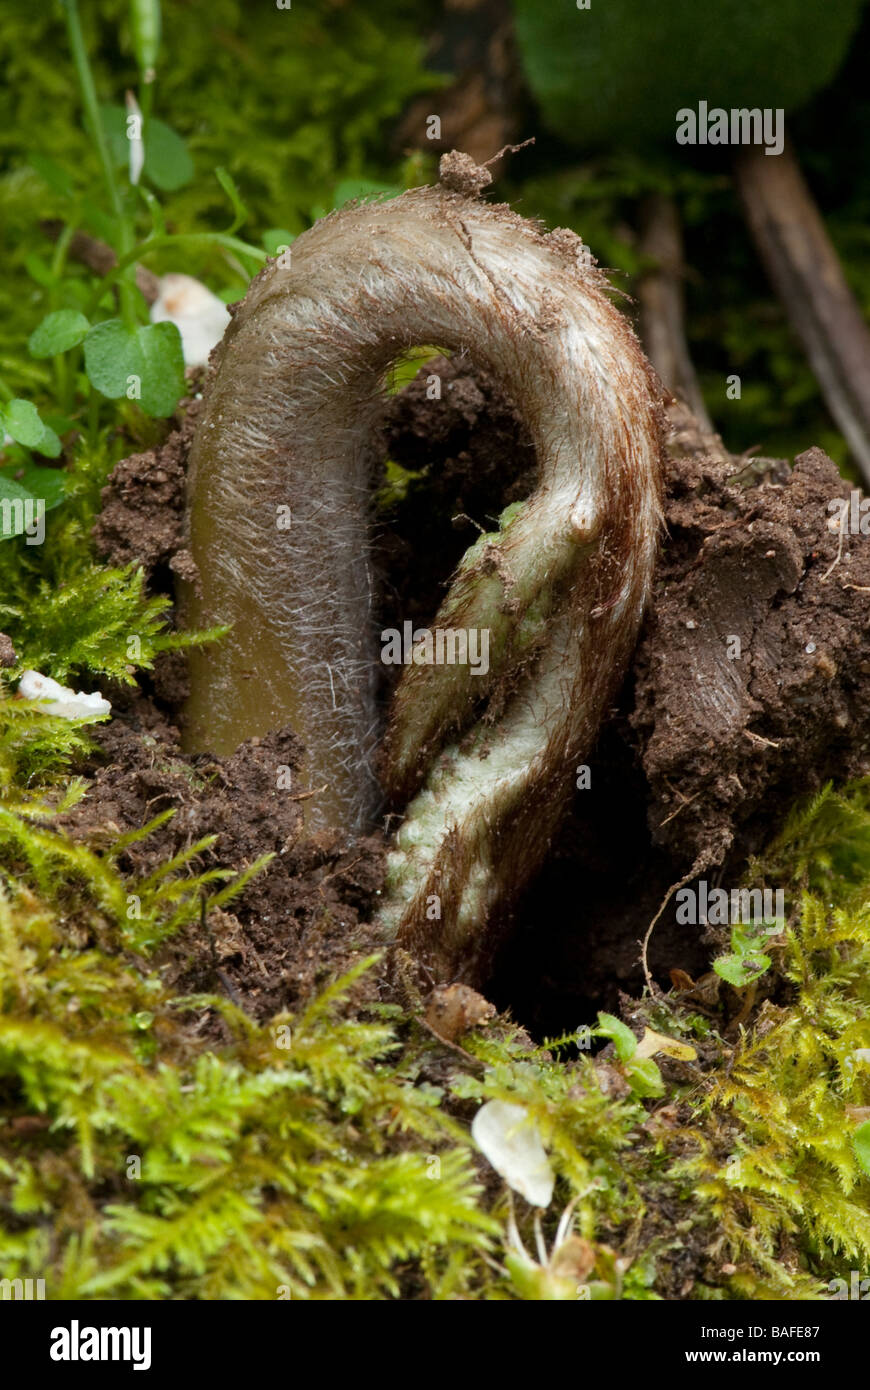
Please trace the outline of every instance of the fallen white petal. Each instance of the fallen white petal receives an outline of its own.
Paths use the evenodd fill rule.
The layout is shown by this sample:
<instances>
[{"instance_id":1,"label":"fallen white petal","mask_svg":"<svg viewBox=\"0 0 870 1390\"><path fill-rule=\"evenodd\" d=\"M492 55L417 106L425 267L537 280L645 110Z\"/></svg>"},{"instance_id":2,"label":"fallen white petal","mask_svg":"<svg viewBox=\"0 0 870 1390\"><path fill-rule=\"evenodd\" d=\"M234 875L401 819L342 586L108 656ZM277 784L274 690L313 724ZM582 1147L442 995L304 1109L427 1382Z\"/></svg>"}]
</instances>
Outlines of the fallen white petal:
<instances>
[{"instance_id":1,"label":"fallen white petal","mask_svg":"<svg viewBox=\"0 0 870 1390\"><path fill-rule=\"evenodd\" d=\"M493 1100L483 1105L476 1115L471 1126L472 1137L491 1165L508 1184L531 1204L542 1208L548 1206L552 1198L555 1179L539 1134L524 1108L505 1102Z\"/></svg>"},{"instance_id":2,"label":"fallen white petal","mask_svg":"<svg viewBox=\"0 0 870 1390\"><path fill-rule=\"evenodd\" d=\"M159 279L160 293L150 309L150 318L153 323L168 321L176 324L181 335L185 366L206 366L211 351L222 338L230 319L230 315L224 303L204 285L193 277L179 273L168 273Z\"/></svg>"},{"instance_id":3,"label":"fallen white petal","mask_svg":"<svg viewBox=\"0 0 870 1390\"><path fill-rule=\"evenodd\" d=\"M69 719L80 719L100 717L111 713L111 704L97 692L90 693L78 692L63 686L51 678L32 670L22 672L18 688L19 697L36 702L36 708L41 712Z\"/></svg>"}]
</instances>

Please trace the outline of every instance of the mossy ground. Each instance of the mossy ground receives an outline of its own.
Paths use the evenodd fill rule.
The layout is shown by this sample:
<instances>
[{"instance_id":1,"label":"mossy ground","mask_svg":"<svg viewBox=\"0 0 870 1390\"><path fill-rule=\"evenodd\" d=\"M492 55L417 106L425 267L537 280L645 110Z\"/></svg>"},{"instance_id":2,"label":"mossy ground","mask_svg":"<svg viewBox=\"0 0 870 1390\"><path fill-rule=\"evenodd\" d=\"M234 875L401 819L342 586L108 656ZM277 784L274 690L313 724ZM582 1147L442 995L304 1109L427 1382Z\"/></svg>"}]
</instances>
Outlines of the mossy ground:
<instances>
[{"instance_id":1,"label":"mossy ground","mask_svg":"<svg viewBox=\"0 0 870 1390\"><path fill-rule=\"evenodd\" d=\"M504 1270L505 1195L470 1143L469 1121L484 1099L506 1099L529 1110L550 1152L559 1183L546 1228L571 1199L590 1264L582 1283L598 1298L825 1298L830 1280L866 1268L870 1255L870 1178L857 1136L870 1111L870 791L863 785L840 797L828 791L792 821L755 874L789 881L789 926L767 947L775 963L752 992L686 988L626 1010L637 1034L645 1024L694 1048L694 1060L660 1060L663 1080L649 1091L615 1055L577 1052L575 1035L538 1046L503 1017L447 1047L396 1005L355 993L360 977L378 968L371 958L299 1009L261 1022L222 995L182 995L170 988L154 958L162 941L228 900L176 862L142 882L125 882L113 864L118 844L98 853L53 832L46 802L1 810L0 832L5 870L0 913L0 1073L4 1115L0 1136L0 1253L5 1277L43 1277L53 1298L541 1298L541 1287ZM216 1014L223 1022L223 1042L207 1026Z\"/></svg>"}]
</instances>

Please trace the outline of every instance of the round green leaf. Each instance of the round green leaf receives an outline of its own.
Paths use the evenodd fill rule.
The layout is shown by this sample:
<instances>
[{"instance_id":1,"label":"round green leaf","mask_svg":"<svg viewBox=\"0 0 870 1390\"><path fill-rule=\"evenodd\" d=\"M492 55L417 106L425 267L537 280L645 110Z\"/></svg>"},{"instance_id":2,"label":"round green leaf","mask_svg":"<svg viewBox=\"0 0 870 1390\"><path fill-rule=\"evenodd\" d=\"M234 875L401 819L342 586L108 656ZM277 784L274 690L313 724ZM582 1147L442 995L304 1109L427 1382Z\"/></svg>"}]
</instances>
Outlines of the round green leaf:
<instances>
[{"instance_id":1,"label":"round green leaf","mask_svg":"<svg viewBox=\"0 0 870 1390\"><path fill-rule=\"evenodd\" d=\"M194 176L194 165L183 139L164 122L152 117L148 121L145 133L145 152L144 175L163 192L172 192L188 184Z\"/></svg>"},{"instance_id":2,"label":"round green leaf","mask_svg":"<svg viewBox=\"0 0 870 1390\"><path fill-rule=\"evenodd\" d=\"M137 378L141 382L144 370L144 363L135 331L129 330L120 319L111 319L102 322L91 328L84 341L85 370L92 385L110 399L117 399L127 394L130 378Z\"/></svg>"},{"instance_id":3,"label":"round green leaf","mask_svg":"<svg viewBox=\"0 0 870 1390\"><path fill-rule=\"evenodd\" d=\"M663 1079L658 1066L652 1058L643 1058L630 1061L626 1068L627 1079L635 1093L642 1097L657 1097L663 1095L665 1090Z\"/></svg>"},{"instance_id":4,"label":"round green leaf","mask_svg":"<svg viewBox=\"0 0 870 1390\"><path fill-rule=\"evenodd\" d=\"M770 966L772 959L768 956L757 952L749 955L739 954L728 954L713 961L714 971L729 984L736 988L743 988L759 978Z\"/></svg>"},{"instance_id":5,"label":"round green leaf","mask_svg":"<svg viewBox=\"0 0 870 1390\"><path fill-rule=\"evenodd\" d=\"M165 321L138 329L137 338L144 365L140 404L147 414L163 419L171 414L185 390L184 363L181 336L175 324Z\"/></svg>"},{"instance_id":6,"label":"round green leaf","mask_svg":"<svg viewBox=\"0 0 870 1390\"><path fill-rule=\"evenodd\" d=\"M6 431L19 443L29 448L37 447L42 439L45 431L45 427L35 407L32 403L22 399L14 399L5 406L3 415Z\"/></svg>"},{"instance_id":7,"label":"round green leaf","mask_svg":"<svg viewBox=\"0 0 870 1390\"><path fill-rule=\"evenodd\" d=\"M39 441L34 447L36 451L46 457L56 458L60 455L62 447L61 440L53 429L44 423L42 435Z\"/></svg>"},{"instance_id":8,"label":"round green leaf","mask_svg":"<svg viewBox=\"0 0 870 1390\"><path fill-rule=\"evenodd\" d=\"M36 358L45 358L61 354L81 342L89 331L90 325L87 318L81 313L72 309L63 309L49 314L45 317L31 335L28 344L31 355Z\"/></svg>"},{"instance_id":9,"label":"round green leaf","mask_svg":"<svg viewBox=\"0 0 870 1390\"><path fill-rule=\"evenodd\" d=\"M38 465L31 465L24 468L16 468L14 482L32 496L42 500L47 511L59 506L66 498L66 482L67 474L61 469L46 467ZM10 481L8 472L0 471L0 487L5 481Z\"/></svg>"},{"instance_id":10,"label":"round green leaf","mask_svg":"<svg viewBox=\"0 0 870 1390\"><path fill-rule=\"evenodd\" d=\"M194 174L194 166L184 141L173 129L156 117L150 117L144 129L145 155L143 174L162 192L175 191L191 181ZM127 133L127 113L124 107L116 104L100 105L100 113L113 164L120 169L127 169L129 162L129 141Z\"/></svg>"},{"instance_id":11,"label":"round green leaf","mask_svg":"<svg viewBox=\"0 0 870 1390\"><path fill-rule=\"evenodd\" d=\"M122 105L105 103L100 105L99 112L111 159L116 168L123 169L128 168L129 158L129 143L127 135L127 111Z\"/></svg>"},{"instance_id":12,"label":"round green leaf","mask_svg":"<svg viewBox=\"0 0 870 1390\"><path fill-rule=\"evenodd\" d=\"M5 499L13 500L18 499L22 501L33 500L33 493L19 481L10 476L9 469L0 471L0 500Z\"/></svg>"},{"instance_id":13,"label":"round green leaf","mask_svg":"<svg viewBox=\"0 0 870 1390\"><path fill-rule=\"evenodd\" d=\"M185 388L183 354L180 335L176 326L169 322L145 325L133 330L128 330L120 319L113 319L94 326L85 339L85 367L92 385L110 399L128 398L137 401L146 414L163 419L172 413Z\"/></svg>"}]
</instances>

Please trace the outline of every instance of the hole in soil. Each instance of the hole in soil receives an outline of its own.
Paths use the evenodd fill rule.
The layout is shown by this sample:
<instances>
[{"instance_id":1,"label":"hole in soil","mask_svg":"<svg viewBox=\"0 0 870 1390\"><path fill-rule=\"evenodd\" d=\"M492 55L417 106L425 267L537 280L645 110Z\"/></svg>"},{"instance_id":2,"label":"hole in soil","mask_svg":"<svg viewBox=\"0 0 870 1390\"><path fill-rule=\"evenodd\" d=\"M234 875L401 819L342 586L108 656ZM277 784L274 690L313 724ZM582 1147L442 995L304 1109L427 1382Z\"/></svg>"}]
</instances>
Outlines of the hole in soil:
<instances>
[{"instance_id":1,"label":"hole in soil","mask_svg":"<svg viewBox=\"0 0 870 1390\"><path fill-rule=\"evenodd\" d=\"M620 991L638 994L643 984L639 944L667 889L677 876L668 857L652 847L646 823L646 784L633 759L624 712L609 723L589 761L595 791L580 791L543 868L517 905L515 932L494 963L484 991L500 1008L508 1008L534 1037L554 1036L595 1022L598 1010L618 1011ZM515 408L487 375L478 371L465 353L433 359L385 408L385 454L412 476L381 526L375 550L383 578L381 608L384 626L431 623L456 564L477 536L471 521L489 529L505 506L528 496L535 486L536 464L533 445ZM680 967L694 975L708 969L709 949L665 914L654 934L649 957L653 973L667 985L669 968ZM428 400L426 383L440 377L441 399ZM384 671L395 680L401 672L385 666ZM621 706L632 705L626 691Z\"/></svg>"},{"instance_id":2,"label":"hole in soil","mask_svg":"<svg viewBox=\"0 0 870 1390\"><path fill-rule=\"evenodd\" d=\"M483 991L500 1009L508 1009L538 1042L595 1023L599 1009L618 1013L620 992L637 997L645 984L639 956L643 937L676 873L670 859L652 845L646 822L645 785L618 717L605 729L589 761L595 791L594 810L585 802L591 792L579 790L544 866L516 907L516 929L497 957ZM663 914L652 936L649 955L651 973L664 986L670 985L668 970L681 967L695 979L709 969L710 945L701 940L701 930L677 925L672 906Z\"/></svg>"},{"instance_id":3,"label":"hole in soil","mask_svg":"<svg viewBox=\"0 0 870 1390\"><path fill-rule=\"evenodd\" d=\"M528 497L536 485L537 468L534 448L519 413L487 374L475 368L467 353L432 357L400 394L386 401L383 428L383 478L376 492L383 505L375 526L374 557L380 577L380 626L400 628L406 620L423 627L431 622L443 599L453 570L482 529L493 530L505 506ZM402 669L383 666L385 702ZM407 380L406 368L400 363L395 381ZM429 399L433 387L440 390L440 398Z\"/></svg>"}]
</instances>

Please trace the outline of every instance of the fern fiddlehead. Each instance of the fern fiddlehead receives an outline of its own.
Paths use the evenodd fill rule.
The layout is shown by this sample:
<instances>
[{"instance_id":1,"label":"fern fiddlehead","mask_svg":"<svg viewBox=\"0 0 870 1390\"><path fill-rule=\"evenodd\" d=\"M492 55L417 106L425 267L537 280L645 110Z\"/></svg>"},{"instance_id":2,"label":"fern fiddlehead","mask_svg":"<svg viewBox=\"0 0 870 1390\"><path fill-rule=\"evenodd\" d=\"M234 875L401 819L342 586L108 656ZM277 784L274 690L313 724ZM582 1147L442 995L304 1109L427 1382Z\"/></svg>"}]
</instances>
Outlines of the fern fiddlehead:
<instances>
[{"instance_id":1,"label":"fern fiddlehead","mask_svg":"<svg viewBox=\"0 0 870 1390\"><path fill-rule=\"evenodd\" d=\"M201 578L201 594L188 605L193 622L233 622L233 633L213 655L193 655L190 744L225 751L252 735L290 722L306 744L310 787L326 783L310 821L356 831L367 826L379 805L375 679L378 657L367 546L369 485L382 375L400 353L423 342L464 351L497 378L525 420L536 448L539 477L534 494L502 515L498 532L480 537L462 560L432 630L487 634L489 666L429 663L421 646L407 665L389 714L381 776L392 802L407 808L392 854L382 919L386 934L430 958L438 975L473 974L485 948L488 924L539 864L633 646L649 590L660 518L659 388L629 325L605 297L606 280L589 262L579 238L562 228L547 234L506 208L476 197L490 175L456 154L444 157L440 185L336 212L297 238L287 266L273 261L255 280L224 339L191 456L191 545Z\"/></svg>"}]
</instances>

